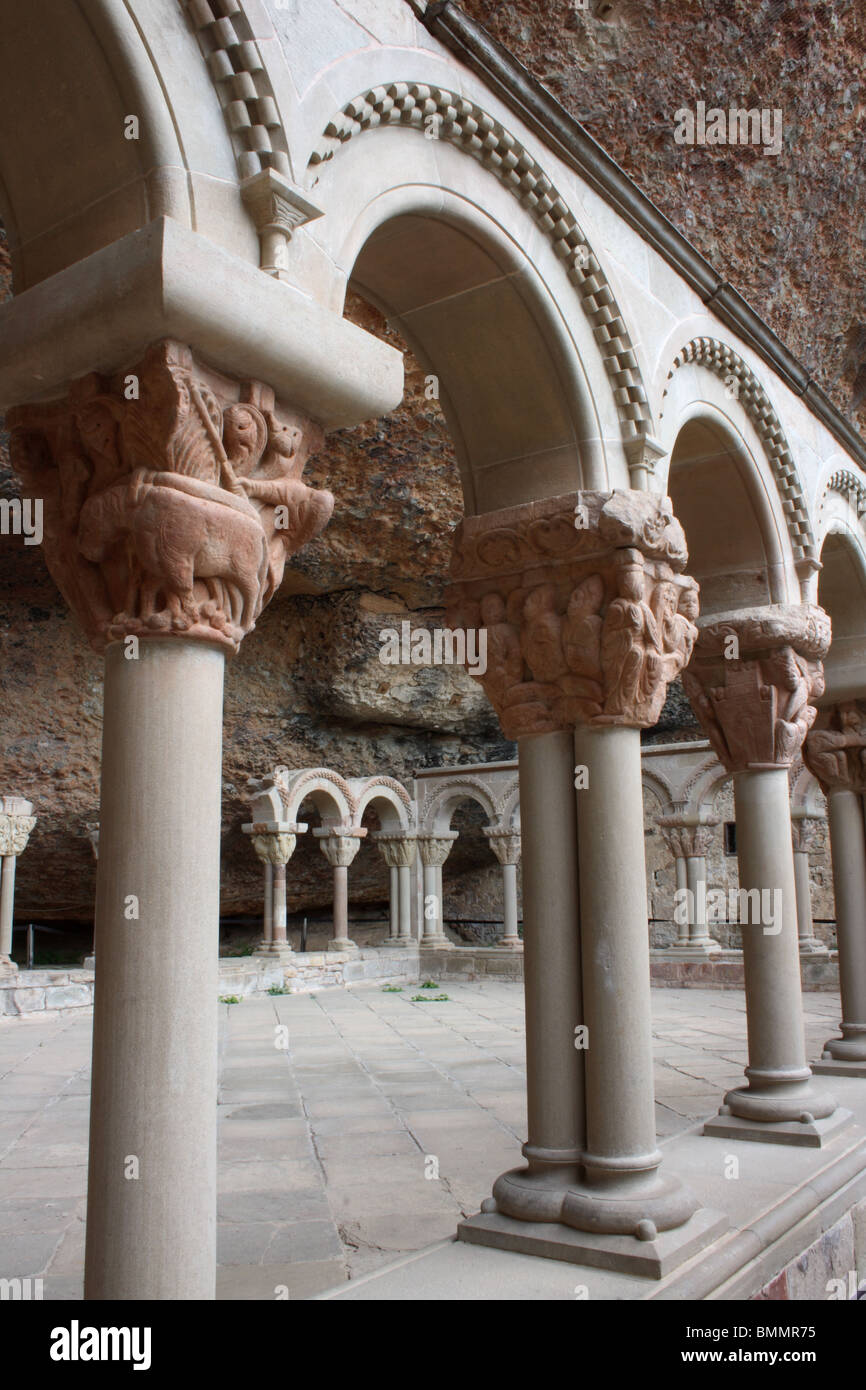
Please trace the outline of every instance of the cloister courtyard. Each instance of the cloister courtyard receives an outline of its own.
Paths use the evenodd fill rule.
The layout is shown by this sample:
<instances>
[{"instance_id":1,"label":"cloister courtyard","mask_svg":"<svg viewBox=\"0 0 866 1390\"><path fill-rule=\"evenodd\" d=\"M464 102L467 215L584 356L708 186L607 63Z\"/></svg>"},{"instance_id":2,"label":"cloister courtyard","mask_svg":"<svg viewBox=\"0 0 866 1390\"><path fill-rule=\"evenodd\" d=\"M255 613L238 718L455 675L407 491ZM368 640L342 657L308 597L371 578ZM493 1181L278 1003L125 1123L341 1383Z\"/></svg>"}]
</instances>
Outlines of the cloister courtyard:
<instances>
[{"instance_id":1,"label":"cloister courtyard","mask_svg":"<svg viewBox=\"0 0 866 1390\"><path fill-rule=\"evenodd\" d=\"M449 983L445 1001L412 1002L418 987L360 986L285 997L257 997L221 1007L220 1038L217 1295L221 1299L309 1299L351 1280L351 1296L382 1296L364 1277L439 1242L452 1249L456 1223L476 1212L487 1194L488 1173L516 1166L526 1125L523 993L520 983ZM0 1022L0 1247L7 1265L43 1282L44 1299L80 1300L83 1284L91 1016L85 1011ZM740 990L660 990L653 992L656 1123L660 1139L700 1129L724 1090L737 1082L744 1064L744 997ZM472 1246L463 1246L450 1293L442 1282L432 1296L471 1299L489 1294L492 1280L503 1298L574 1300L576 1283L585 1282L591 1298L617 1296L617 1280L601 1271L503 1254L481 1285ZM811 994L805 1014L808 1047L815 1053L839 1011L837 995ZM790 1272L787 1298L835 1298L829 1265ZM771 1206L784 1165L776 1154L776 1172L764 1176L764 1199ZM748 1166L748 1144L735 1147ZM730 1178L733 1209L739 1178ZM284 1026L287 1046L274 1046ZM618 1276L638 1289L645 1281ZM431 1297L429 1284L414 1296Z\"/></svg>"}]
</instances>

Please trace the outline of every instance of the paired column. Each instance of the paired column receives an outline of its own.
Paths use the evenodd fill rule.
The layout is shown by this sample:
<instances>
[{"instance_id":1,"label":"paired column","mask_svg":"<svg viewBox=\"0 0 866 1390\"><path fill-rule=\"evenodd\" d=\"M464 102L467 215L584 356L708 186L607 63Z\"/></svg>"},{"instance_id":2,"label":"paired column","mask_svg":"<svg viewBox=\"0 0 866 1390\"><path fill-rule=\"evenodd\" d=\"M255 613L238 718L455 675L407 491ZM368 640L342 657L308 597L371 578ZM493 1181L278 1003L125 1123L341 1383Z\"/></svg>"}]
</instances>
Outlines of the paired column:
<instances>
[{"instance_id":1,"label":"paired column","mask_svg":"<svg viewBox=\"0 0 866 1390\"><path fill-rule=\"evenodd\" d=\"M669 681L681 672L696 640L697 586L683 572L687 559L683 534L664 500L647 493L583 493L466 519L458 531L448 616L452 626L482 623L487 629L488 669L482 680L507 737L518 740L523 854L528 1124L527 1167L500 1176L480 1216L460 1228L461 1238L570 1259L603 1258L608 1267L660 1272L662 1256L676 1264L719 1226L674 1176L663 1173L655 1134L640 731L658 720ZM547 1222L543 1235L530 1225Z\"/></svg>"},{"instance_id":2,"label":"paired column","mask_svg":"<svg viewBox=\"0 0 866 1390\"><path fill-rule=\"evenodd\" d=\"M502 868L503 886L503 935L498 945L503 948L521 951L524 947L519 935L518 920L517 869L521 855L521 834L511 829L494 828L484 828L484 833Z\"/></svg>"},{"instance_id":3,"label":"paired column","mask_svg":"<svg viewBox=\"0 0 866 1390\"><path fill-rule=\"evenodd\" d=\"M813 960L829 960L829 952L825 944L815 935L812 912L810 870L810 854L815 850L821 828L825 825L824 818L812 816L804 810L792 810L791 816L798 926L798 947L801 956Z\"/></svg>"},{"instance_id":4,"label":"paired column","mask_svg":"<svg viewBox=\"0 0 866 1390\"><path fill-rule=\"evenodd\" d=\"M418 851L423 865L423 911L420 944L423 948L442 949L452 945L443 928L443 892L442 869L454 842L458 837L458 832L442 831L433 836L420 834L417 838Z\"/></svg>"},{"instance_id":5,"label":"paired column","mask_svg":"<svg viewBox=\"0 0 866 1390\"><path fill-rule=\"evenodd\" d=\"M798 941L798 920L789 796L789 769L816 714L809 698L823 690L822 659L829 646L830 624L822 610L811 605L778 606L740 611L706 623L684 684L705 731L722 763L733 776L736 818L749 1060L745 1086L728 1092L718 1117L704 1126L706 1134L814 1146L848 1116L823 1087L814 1081L806 1061Z\"/></svg>"},{"instance_id":6,"label":"paired column","mask_svg":"<svg viewBox=\"0 0 866 1390\"><path fill-rule=\"evenodd\" d=\"M286 867L296 847L297 835L306 831L307 825L287 822L254 823L243 824L243 832L251 836L253 847L264 868L264 895L263 938L256 953L271 956L287 957L293 954L287 936Z\"/></svg>"},{"instance_id":7,"label":"paired column","mask_svg":"<svg viewBox=\"0 0 866 1390\"><path fill-rule=\"evenodd\" d=\"M99 964L95 992L85 1291L88 1300L212 1299L215 1292L216 1100L223 669L281 580L285 558L325 524L334 499L299 482L307 451L322 438L317 425L278 409L270 388L213 374L181 343L164 340L112 376L83 378L59 402L18 407L7 414L12 458L27 497L43 499L47 565L96 649L105 652L104 713L95 934Z\"/></svg>"},{"instance_id":8,"label":"paired column","mask_svg":"<svg viewBox=\"0 0 866 1390\"><path fill-rule=\"evenodd\" d=\"M702 961L720 952L720 945L709 933L707 915L707 888L706 857L712 845L714 830L718 823L717 819L699 812L693 813L680 812L660 816L657 821L664 839L675 858L677 875L676 919L679 940L667 950L678 959Z\"/></svg>"},{"instance_id":9,"label":"paired column","mask_svg":"<svg viewBox=\"0 0 866 1390\"><path fill-rule=\"evenodd\" d=\"M348 911L348 868L354 859L367 832L366 828L325 827L314 829L312 833L319 841L321 851L333 868L333 937L328 944L328 951L357 951L357 945L349 938Z\"/></svg>"},{"instance_id":10,"label":"paired column","mask_svg":"<svg viewBox=\"0 0 866 1390\"><path fill-rule=\"evenodd\" d=\"M0 976L17 974L17 966L11 958L14 911L14 892L16 861L18 855L25 849L36 819L32 814L33 805L24 798L15 796L2 796L0 800Z\"/></svg>"},{"instance_id":11,"label":"paired column","mask_svg":"<svg viewBox=\"0 0 866 1390\"><path fill-rule=\"evenodd\" d=\"M827 798L835 903L842 1018L840 1025L841 1037L828 1040L815 1072L866 1077L866 832L864 828L864 795L866 791L866 705L859 700L837 706L821 719L823 727L812 730L805 743L804 760L819 782Z\"/></svg>"},{"instance_id":12,"label":"paired column","mask_svg":"<svg viewBox=\"0 0 866 1390\"><path fill-rule=\"evenodd\" d=\"M414 835L386 832L375 832L372 837L377 845L390 874L390 934L384 945L403 947L410 945L412 938L411 913L411 868L415 860L416 844Z\"/></svg>"}]
</instances>

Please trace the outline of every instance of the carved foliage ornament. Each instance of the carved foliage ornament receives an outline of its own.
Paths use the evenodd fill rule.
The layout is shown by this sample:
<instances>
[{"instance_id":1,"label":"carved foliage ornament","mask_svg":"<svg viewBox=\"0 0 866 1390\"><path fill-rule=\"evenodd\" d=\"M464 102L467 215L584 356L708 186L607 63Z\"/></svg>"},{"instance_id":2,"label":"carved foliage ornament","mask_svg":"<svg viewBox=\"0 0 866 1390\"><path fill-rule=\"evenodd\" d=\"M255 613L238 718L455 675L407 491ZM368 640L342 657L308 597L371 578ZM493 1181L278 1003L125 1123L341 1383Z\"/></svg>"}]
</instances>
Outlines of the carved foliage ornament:
<instances>
[{"instance_id":1,"label":"carved foliage ornament","mask_svg":"<svg viewBox=\"0 0 866 1390\"><path fill-rule=\"evenodd\" d=\"M803 751L804 761L809 770L816 777L825 793L841 790L866 793L866 708L863 701L849 701L837 706L821 720L822 727L813 729L806 739Z\"/></svg>"},{"instance_id":2,"label":"carved foliage ornament","mask_svg":"<svg viewBox=\"0 0 866 1390\"><path fill-rule=\"evenodd\" d=\"M140 365L109 381L94 374L75 383L65 401L17 407L8 414L12 460L26 496L43 498L45 555L49 570L97 649L128 635L199 637L235 650L281 582L286 558L321 531L334 508L331 493L312 490L300 480L306 458L322 441L321 431L310 420L276 411L273 391L257 382L238 386L200 365L185 346L168 340L151 346ZM130 380L137 382L135 399L126 397Z\"/></svg>"},{"instance_id":3,"label":"carved foliage ornament","mask_svg":"<svg viewBox=\"0 0 866 1390\"><path fill-rule=\"evenodd\" d=\"M0 813L0 857L16 856L23 852L28 842L29 836L36 823L36 816L15 815Z\"/></svg>"},{"instance_id":4,"label":"carved foliage ornament","mask_svg":"<svg viewBox=\"0 0 866 1390\"><path fill-rule=\"evenodd\" d=\"M779 605L728 615L702 627L694 658L682 681L694 709L718 757L729 772L792 765L817 714L810 701L824 692L822 659L830 645L830 622L824 611L813 605L789 606Z\"/></svg>"},{"instance_id":5,"label":"carved foliage ornament","mask_svg":"<svg viewBox=\"0 0 866 1390\"><path fill-rule=\"evenodd\" d=\"M458 528L448 600L449 625L487 629L487 671L480 679L508 738L566 729L580 723L650 726L659 719L668 684L687 664L697 636L698 585L682 572L687 561L684 536L667 500L644 492L615 491L611 493L583 492L467 519Z\"/></svg>"}]
</instances>

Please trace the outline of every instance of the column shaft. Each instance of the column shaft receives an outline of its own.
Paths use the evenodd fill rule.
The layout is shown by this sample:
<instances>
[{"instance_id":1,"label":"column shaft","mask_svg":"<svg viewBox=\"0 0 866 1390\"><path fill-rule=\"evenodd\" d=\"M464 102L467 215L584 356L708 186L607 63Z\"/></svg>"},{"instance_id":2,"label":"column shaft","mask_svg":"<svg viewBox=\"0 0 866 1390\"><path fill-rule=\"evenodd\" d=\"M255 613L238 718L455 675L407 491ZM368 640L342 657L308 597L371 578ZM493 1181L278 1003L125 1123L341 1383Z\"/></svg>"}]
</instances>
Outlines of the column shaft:
<instances>
[{"instance_id":1,"label":"column shaft","mask_svg":"<svg viewBox=\"0 0 866 1390\"><path fill-rule=\"evenodd\" d=\"M677 945L681 947L688 947L690 937L690 914L681 914L677 924L678 936ZM681 893L688 888L686 861L682 856L676 856L675 863L677 892ZM679 897L676 901L683 901Z\"/></svg>"},{"instance_id":2,"label":"column shaft","mask_svg":"<svg viewBox=\"0 0 866 1390\"><path fill-rule=\"evenodd\" d=\"M338 864L333 867L333 920L334 942L343 943L350 940L348 932L348 866Z\"/></svg>"},{"instance_id":3,"label":"column shaft","mask_svg":"<svg viewBox=\"0 0 866 1390\"><path fill-rule=\"evenodd\" d=\"M14 892L16 855L7 855L2 858L2 879L0 879L0 958L11 957L13 928Z\"/></svg>"},{"instance_id":4,"label":"column shaft","mask_svg":"<svg viewBox=\"0 0 866 1390\"><path fill-rule=\"evenodd\" d=\"M829 792L828 808L835 901L842 1017L841 1025L842 1039L831 1039L825 1045L825 1054L839 1062L866 1063L866 839L861 798L855 791L841 788Z\"/></svg>"},{"instance_id":5,"label":"column shaft","mask_svg":"<svg viewBox=\"0 0 866 1390\"><path fill-rule=\"evenodd\" d=\"M390 888L389 905L390 927L389 940L394 941L398 940L400 936L400 893L399 866L393 865L389 867Z\"/></svg>"},{"instance_id":6,"label":"column shaft","mask_svg":"<svg viewBox=\"0 0 866 1390\"><path fill-rule=\"evenodd\" d=\"M585 1022L582 1007L573 740L569 731L520 739L519 760L524 907L524 979L526 1015L528 1138L523 1150L528 1167L501 1175L493 1189L495 1207L504 1214L527 1220L558 1221L565 1192L578 1175L578 1164L584 1141L584 1050L576 1047L576 1029Z\"/></svg>"},{"instance_id":7,"label":"column shaft","mask_svg":"<svg viewBox=\"0 0 866 1390\"><path fill-rule=\"evenodd\" d=\"M108 646L105 661L105 693L96 925L100 964L95 994L85 1293L89 1300L213 1299L215 1288L216 1119L219 884L223 652L212 646L175 640L141 640L139 659L126 661L122 644Z\"/></svg>"},{"instance_id":8,"label":"column shaft","mask_svg":"<svg viewBox=\"0 0 866 1390\"><path fill-rule=\"evenodd\" d=\"M661 1161L655 1131L650 982L644 856L644 833L639 730L632 727L578 727L575 733L575 762L589 769L588 787L578 793L578 824L584 1017L589 1031L586 1059L586 1122L585 1183L569 1193L563 1204L563 1220L583 1230L634 1233L645 1222L664 1230L682 1224L697 1208L697 1201L674 1180L666 1181L655 1173Z\"/></svg>"},{"instance_id":9,"label":"column shaft","mask_svg":"<svg viewBox=\"0 0 866 1390\"><path fill-rule=\"evenodd\" d=\"M264 862L264 908L263 931L263 943L267 948L272 944L273 938L274 910L274 872L273 865L269 862Z\"/></svg>"},{"instance_id":10,"label":"column shaft","mask_svg":"<svg viewBox=\"0 0 866 1390\"><path fill-rule=\"evenodd\" d=\"M286 864L275 864L273 868L273 945L278 946L286 946L287 940Z\"/></svg>"},{"instance_id":11,"label":"column shaft","mask_svg":"<svg viewBox=\"0 0 866 1390\"><path fill-rule=\"evenodd\" d=\"M749 1064L745 1071L749 1086L727 1093L722 1114L728 1109L736 1117L770 1123L799 1120L804 1113L817 1119L831 1115L836 1103L811 1084L811 1072L806 1062L798 942L797 905L790 820L788 770L784 767L736 771L734 778L740 892L749 894L748 919L742 925Z\"/></svg>"},{"instance_id":12,"label":"column shaft","mask_svg":"<svg viewBox=\"0 0 866 1390\"><path fill-rule=\"evenodd\" d=\"M412 893L411 872L411 865L402 865L398 867L399 887L399 936L401 940L407 942L411 940L412 931L411 916L411 899Z\"/></svg>"},{"instance_id":13,"label":"column shaft","mask_svg":"<svg viewBox=\"0 0 866 1390\"><path fill-rule=\"evenodd\" d=\"M504 917L502 945L515 946L520 944L518 928L517 866L518 865L507 863L502 865L503 885L503 913Z\"/></svg>"}]
</instances>

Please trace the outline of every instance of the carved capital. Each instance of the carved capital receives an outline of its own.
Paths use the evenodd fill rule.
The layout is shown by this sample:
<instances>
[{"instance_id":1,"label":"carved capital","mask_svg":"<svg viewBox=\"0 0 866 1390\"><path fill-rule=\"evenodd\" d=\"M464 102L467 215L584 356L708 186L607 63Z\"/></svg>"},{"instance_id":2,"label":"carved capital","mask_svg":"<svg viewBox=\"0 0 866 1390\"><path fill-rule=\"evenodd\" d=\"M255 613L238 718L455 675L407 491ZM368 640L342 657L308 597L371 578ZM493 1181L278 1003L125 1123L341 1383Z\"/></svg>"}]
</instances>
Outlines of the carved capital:
<instances>
[{"instance_id":1,"label":"carved capital","mask_svg":"<svg viewBox=\"0 0 866 1390\"><path fill-rule=\"evenodd\" d=\"M666 844L674 858L706 857L712 847L715 829L719 823L716 818L706 820L696 823L690 818L674 815L663 815L658 817L656 822Z\"/></svg>"},{"instance_id":2,"label":"carved capital","mask_svg":"<svg viewBox=\"0 0 866 1390\"><path fill-rule=\"evenodd\" d=\"M17 407L8 413L11 460L22 481L24 496L43 500L45 562L96 649L129 635L198 638L235 650L281 582L286 559L324 527L334 506L331 493L311 490L300 479L308 454L320 446L322 435L317 424L276 407L273 390L257 382L237 383L207 368L182 344L166 340L151 346L140 363L108 379L93 374L75 383L63 401Z\"/></svg>"},{"instance_id":3,"label":"carved capital","mask_svg":"<svg viewBox=\"0 0 866 1390\"><path fill-rule=\"evenodd\" d=\"M401 834L394 834L386 832L377 832L372 837L378 848L386 865L390 868L409 867L415 862L416 842L414 837Z\"/></svg>"},{"instance_id":4,"label":"carved capital","mask_svg":"<svg viewBox=\"0 0 866 1390\"><path fill-rule=\"evenodd\" d=\"M826 821L823 817L803 816L792 814L791 820L793 852L812 853L817 850L821 832L826 827Z\"/></svg>"},{"instance_id":5,"label":"carved capital","mask_svg":"<svg viewBox=\"0 0 866 1390\"><path fill-rule=\"evenodd\" d=\"M417 836L418 850L424 867L441 867L445 862L455 841L458 837L458 832L445 832L435 836Z\"/></svg>"},{"instance_id":6,"label":"carved capital","mask_svg":"<svg viewBox=\"0 0 866 1390\"><path fill-rule=\"evenodd\" d=\"M649 493L623 491L582 492L465 519L456 533L447 611L451 626L487 629L487 670L478 676L509 738L570 728L579 723L651 726L660 716L668 684L687 664L697 635L698 585L682 573L687 560L684 536L667 500Z\"/></svg>"},{"instance_id":7,"label":"carved capital","mask_svg":"<svg viewBox=\"0 0 866 1390\"><path fill-rule=\"evenodd\" d=\"M270 833L252 835L252 844L257 855L262 862L269 863L274 866L286 866L294 851L297 838L295 834L279 833Z\"/></svg>"},{"instance_id":8,"label":"carved capital","mask_svg":"<svg viewBox=\"0 0 866 1390\"><path fill-rule=\"evenodd\" d=\"M483 832L491 848L499 862L502 866L519 864L521 854L521 836L519 832L484 828Z\"/></svg>"},{"instance_id":9,"label":"carved capital","mask_svg":"<svg viewBox=\"0 0 866 1390\"><path fill-rule=\"evenodd\" d=\"M90 843L94 859L98 862L99 854L99 846L100 822L89 822L84 825Z\"/></svg>"},{"instance_id":10,"label":"carved capital","mask_svg":"<svg viewBox=\"0 0 866 1390\"><path fill-rule=\"evenodd\" d=\"M335 829L317 828L312 833L319 841L320 849L332 867L348 867L353 861L359 850L361 841L367 834L366 828L347 829L341 826Z\"/></svg>"},{"instance_id":11,"label":"carved capital","mask_svg":"<svg viewBox=\"0 0 866 1390\"><path fill-rule=\"evenodd\" d=\"M36 823L36 817L32 815L33 805L24 798L15 796L0 797L0 857L18 856L26 847L30 835Z\"/></svg>"},{"instance_id":12,"label":"carved capital","mask_svg":"<svg viewBox=\"0 0 866 1390\"><path fill-rule=\"evenodd\" d=\"M719 759L729 772L791 766L817 714L810 700L824 692L822 659L830 645L830 622L824 611L813 605L756 608L712 619L701 627L697 648L682 681L696 714Z\"/></svg>"},{"instance_id":13,"label":"carved capital","mask_svg":"<svg viewBox=\"0 0 866 1390\"><path fill-rule=\"evenodd\" d=\"M803 759L808 769L816 778L825 794L839 790L849 790L859 793L866 793L866 701L848 701L822 713L818 726L809 733L803 748Z\"/></svg>"}]
</instances>

